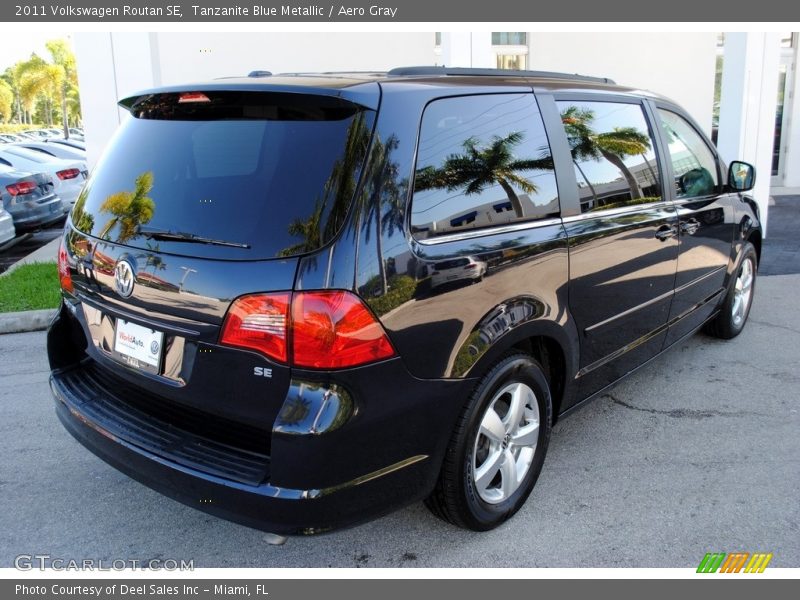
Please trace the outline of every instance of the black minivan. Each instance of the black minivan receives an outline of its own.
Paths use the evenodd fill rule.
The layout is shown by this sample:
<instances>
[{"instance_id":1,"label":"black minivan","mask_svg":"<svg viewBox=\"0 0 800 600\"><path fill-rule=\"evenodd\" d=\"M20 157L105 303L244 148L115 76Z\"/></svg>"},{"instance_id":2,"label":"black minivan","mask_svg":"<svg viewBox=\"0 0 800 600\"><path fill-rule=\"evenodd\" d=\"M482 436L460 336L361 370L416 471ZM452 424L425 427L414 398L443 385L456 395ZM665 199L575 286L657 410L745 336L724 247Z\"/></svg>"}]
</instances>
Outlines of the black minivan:
<instances>
[{"instance_id":1,"label":"black minivan","mask_svg":"<svg viewBox=\"0 0 800 600\"><path fill-rule=\"evenodd\" d=\"M701 327L717 337L732 338L743 329L751 305L762 237L756 202L743 193L753 188L754 168L743 161L726 166L696 123L674 102L602 79L554 73L413 67L371 74L330 73L233 78L146 91L119 102L131 115L120 127L71 212L58 257L63 303L48 332L48 349L57 414L71 434L106 462L156 490L203 511L279 534L310 534L360 522L422 499L441 518L474 530L492 529L517 511L529 495L542 468L553 422Z\"/></svg>"}]
</instances>

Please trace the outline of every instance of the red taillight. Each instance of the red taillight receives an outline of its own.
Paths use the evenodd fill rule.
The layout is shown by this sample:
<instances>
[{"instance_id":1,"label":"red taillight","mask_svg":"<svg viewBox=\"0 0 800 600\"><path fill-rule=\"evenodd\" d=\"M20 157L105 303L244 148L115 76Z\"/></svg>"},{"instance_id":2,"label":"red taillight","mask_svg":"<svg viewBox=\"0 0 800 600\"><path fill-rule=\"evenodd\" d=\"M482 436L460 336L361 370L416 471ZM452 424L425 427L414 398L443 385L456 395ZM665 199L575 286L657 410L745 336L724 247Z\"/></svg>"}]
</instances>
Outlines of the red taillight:
<instances>
[{"instance_id":1,"label":"red taillight","mask_svg":"<svg viewBox=\"0 0 800 600\"><path fill-rule=\"evenodd\" d=\"M59 248L58 257L58 272L61 289L68 292L73 292L73 287L69 265L68 256L63 240L62 241Z\"/></svg>"},{"instance_id":2,"label":"red taillight","mask_svg":"<svg viewBox=\"0 0 800 600\"><path fill-rule=\"evenodd\" d=\"M67 169L65 170L59 171L55 174L62 180L67 180L72 179L76 177L80 174L80 170L76 168Z\"/></svg>"},{"instance_id":3,"label":"red taillight","mask_svg":"<svg viewBox=\"0 0 800 600\"><path fill-rule=\"evenodd\" d=\"M472 263L467 265L463 268L466 270L474 269L478 266L476 264Z\"/></svg>"},{"instance_id":4,"label":"red taillight","mask_svg":"<svg viewBox=\"0 0 800 600\"><path fill-rule=\"evenodd\" d=\"M244 296L234 302L227 315L220 340L222 344L253 349L281 362L289 362L287 354L287 340L291 339L292 352L291 364L300 367L333 369L352 367L392 357L395 352L382 326L357 296L347 291L295 292L290 299L289 292ZM288 317L291 302L291 323Z\"/></svg>"},{"instance_id":5,"label":"red taillight","mask_svg":"<svg viewBox=\"0 0 800 600\"><path fill-rule=\"evenodd\" d=\"M381 325L356 295L345 291L297 292L292 304L293 365L315 368L342 368L355 366L391 357L396 354Z\"/></svg>"},{"instance_id":6,"label":"red taillight","mask_svg":"<svg viewBox=\"0 0 800 600\"><path fill-rule=\"evenodd\" d=\"M13 184L5 186L9 193L13 196L22 195L26 195L34 191L37 186L35 182L29 181L24 181Z\"/></svg>"},{"instance_id":7,"label":"red taillight","mask_svg":"<svg viewBox=\"0 0 800 600\"><path fill-rule=\"evenodd\" d=\"M185 93L181 93L178 100L178 103L206 103L211 102L209 98L206 94L198 92L187 92Z\"/></svg>"},{"instance_id":8,"label":"red taillight","mask_svg":"<svg viewBox=\"0 0 800 600\"><path fill-rule=\"evenodd\" d=\"M251 295L238 298L230 308L223 327L221 338L222 344L252 349L280 362L287 362L287 325L290 295L287 291L283 293Z\"/></svg>"}]
</instances>

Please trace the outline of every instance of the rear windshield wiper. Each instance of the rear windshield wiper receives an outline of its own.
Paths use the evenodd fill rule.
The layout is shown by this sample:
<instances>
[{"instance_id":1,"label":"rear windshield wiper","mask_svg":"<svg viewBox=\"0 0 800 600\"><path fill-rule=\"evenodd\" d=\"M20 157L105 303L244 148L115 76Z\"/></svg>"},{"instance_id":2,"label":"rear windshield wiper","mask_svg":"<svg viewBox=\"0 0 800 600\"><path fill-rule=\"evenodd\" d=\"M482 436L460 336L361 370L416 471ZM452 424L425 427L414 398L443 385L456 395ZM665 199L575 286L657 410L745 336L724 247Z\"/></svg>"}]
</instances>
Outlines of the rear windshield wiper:
<instances>
[{"instance_id":1,"label":"rear windshield wiper","mask_svg":"<svg viewBox=\"0 0 800 600\"><path fill-rule=\"evenodd\" d=\"M140 226L136 229L138 233L149 239L168 241L186 242L249 249L252 247L248 244L214 239L204 237L189 233L161 229L149 228Z\"/></svg>"}]
</instances>

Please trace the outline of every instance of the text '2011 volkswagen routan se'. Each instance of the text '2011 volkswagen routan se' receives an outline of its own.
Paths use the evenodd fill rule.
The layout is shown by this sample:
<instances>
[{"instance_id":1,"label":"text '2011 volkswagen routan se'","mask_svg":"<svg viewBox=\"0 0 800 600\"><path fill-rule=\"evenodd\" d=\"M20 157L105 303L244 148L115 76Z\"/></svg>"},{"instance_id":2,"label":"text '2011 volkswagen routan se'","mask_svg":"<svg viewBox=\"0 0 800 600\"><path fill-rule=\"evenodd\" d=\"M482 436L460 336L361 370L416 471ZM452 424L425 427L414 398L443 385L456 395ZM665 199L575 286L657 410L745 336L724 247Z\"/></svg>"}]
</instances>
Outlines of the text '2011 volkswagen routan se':
<instances>
[{"instance_id":1,"label":"text '2011 volkswagen routan se'","mask_svg":"<svg viewBox=\"0 0 800 600\"><path fill-rule=\"evenodd\" d=\"M465 528L488 531L510 517L525 503L542 468L553 422L701 327L721 338L734 338L744 327L752 301L762 238L756 202L746 194L754 184L754 167L741 161L726 165L702 131L680 106L662 97L621 87L606 79L551 73L415 67L370 74L334 73L246 77L146 91L119 102L132 115L121 125L72 209L58 254L63 303L47 334L57 416L78 441L119 470L172 498L227 519L280 534L316 533L361 522L422 499L438 517Z\"/></svg>"}]
</instances>

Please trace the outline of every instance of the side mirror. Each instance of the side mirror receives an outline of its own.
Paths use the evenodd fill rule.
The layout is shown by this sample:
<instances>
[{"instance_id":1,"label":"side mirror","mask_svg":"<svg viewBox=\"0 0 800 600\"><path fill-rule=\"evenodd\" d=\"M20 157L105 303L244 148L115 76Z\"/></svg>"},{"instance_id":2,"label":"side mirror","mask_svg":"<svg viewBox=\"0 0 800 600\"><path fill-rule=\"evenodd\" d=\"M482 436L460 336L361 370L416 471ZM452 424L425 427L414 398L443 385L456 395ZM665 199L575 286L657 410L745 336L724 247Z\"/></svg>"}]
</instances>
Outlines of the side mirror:
<instances>
[{"instance_id":1,"label":"side mirror","mask_svg":"<svg viewBox=\"0 0 800 600\"><path fill-rule=\"evenodd\" d=\"M753 189L755 183L756 171L754 166L746 162L740 161L734 161L729 165L728 178L728 184L731 189L740 192L745 192Z\"/></svg>"}]
</instances>

